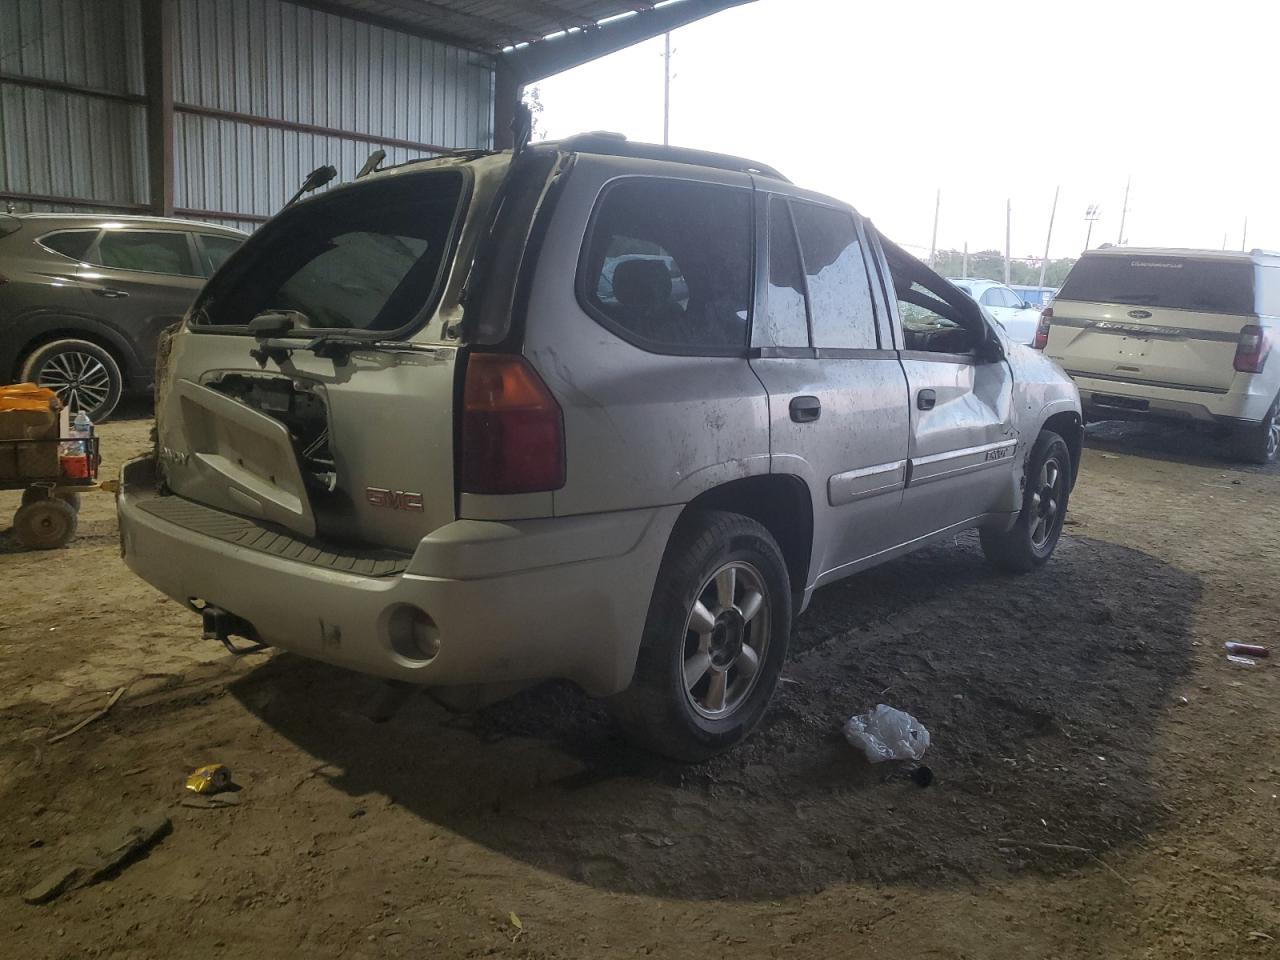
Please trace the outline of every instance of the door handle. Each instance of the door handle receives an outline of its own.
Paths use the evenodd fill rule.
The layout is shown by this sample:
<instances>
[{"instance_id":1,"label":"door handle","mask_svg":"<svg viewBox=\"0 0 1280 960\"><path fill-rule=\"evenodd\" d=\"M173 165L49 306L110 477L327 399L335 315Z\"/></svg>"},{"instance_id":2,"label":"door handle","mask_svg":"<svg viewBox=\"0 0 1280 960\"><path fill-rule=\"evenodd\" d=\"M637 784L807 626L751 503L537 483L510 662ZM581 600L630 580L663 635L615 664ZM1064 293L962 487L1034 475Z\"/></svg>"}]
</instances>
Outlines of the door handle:
<instances>
[{"instance_id":1,"label":"door handle","mask_svg":"<svg viewBox=\"0 0 1280 960\"><path fill-rule=\"evenodd\" d=\"M789 405L790 417L794 422L801 423L817 421L820 417L821 407L819 399L813 396L798 396L792 398Z\"/></svg>"},{"instance_id":2,"label":"door handle","mask_svg":"<svg viewBox=\"0 0 1280 960\"><path fill-rule=\"evenodd\" d=\"M936 404L936 392L932 389L921 389L917 396L917 406L919 410L925 411L933 409Z\"/></svg>"},{"instance_id":3,"label":"door handle","mask_svg":"<svg viewBox=\"0 0 1280 960\"><path fill-rule=\"evenodd\" d=\"M124 298L130 296L127 292L119 289L104 287L92 288L93 293L98 296L111 299Z\"/></svg>"}]
</instances>

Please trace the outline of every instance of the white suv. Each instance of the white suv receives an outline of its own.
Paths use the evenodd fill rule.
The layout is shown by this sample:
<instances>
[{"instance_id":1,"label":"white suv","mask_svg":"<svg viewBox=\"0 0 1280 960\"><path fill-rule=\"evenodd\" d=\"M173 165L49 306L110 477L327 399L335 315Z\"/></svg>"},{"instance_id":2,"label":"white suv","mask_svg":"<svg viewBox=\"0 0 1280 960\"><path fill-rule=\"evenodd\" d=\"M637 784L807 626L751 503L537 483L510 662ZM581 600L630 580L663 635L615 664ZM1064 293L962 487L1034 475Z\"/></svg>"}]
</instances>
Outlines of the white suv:
<instances>
[{"instance_id":1,"label":"white suv","mask_svg":"<svg viewBox=\"0 0 1280 960\"><path fill-rule=\"evenodd\" d=\"M951 278L951 282L989 311L1015 342L1028 345L1033 343L1042 308L1031 304L1009 286L995 281L972 278Z\"/></svg>"},{"instance_id":2,"label":"white suv","mask_svg":"<svg viewBox=\"0 0 1280 960\"><path fill-rule=\"evenodd\" d=\"M1036 345L1061 364L1079 385L1087 416L1094 420L1155 418L1221 426L1235 434L1241 457L1259 463L1275 463L1280 445L1280 362L1268 362L1280 317L1280 255L1263 252L1227 252L1172 249L1112 248L1088 251L1072 269L1051 308L1045 310Z\"/></svg>"},{"instance_id":3,"label":"white suv","mask_svg":"<svg viewBox=\"0 0 1280 960\"><path fill-rule=\"evenodd\" d=\"M735 158L589 135L511 152L407 163L293 205L262 227L210 282L170 346L157 397L158 455L125 466L118 504L124 559L141 577L202 614L208 637L264 642L332 663L434 689L450 702L478 704L547 678L566 678L609 701L632 735L671 757L699 758L739 741L763 715L785 658L792 621L819 587L964 529L979 527L985 552L1004 571L1031 571L1055 550L1078 464L1082 432L1077 390L1053 363L992 327L971 300L886 239L846 204L796 187L771 168Z\"/></svg>"}]
</instances>

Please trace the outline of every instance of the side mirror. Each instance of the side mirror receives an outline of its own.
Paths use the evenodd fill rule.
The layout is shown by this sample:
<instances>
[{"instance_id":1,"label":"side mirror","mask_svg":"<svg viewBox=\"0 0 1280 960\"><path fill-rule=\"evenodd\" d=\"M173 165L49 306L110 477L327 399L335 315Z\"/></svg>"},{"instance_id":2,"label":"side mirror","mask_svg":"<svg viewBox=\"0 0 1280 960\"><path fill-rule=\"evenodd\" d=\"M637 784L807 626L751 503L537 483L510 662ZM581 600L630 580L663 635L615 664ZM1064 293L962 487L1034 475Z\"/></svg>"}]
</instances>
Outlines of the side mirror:
<instances>
[{"instance_id":1,"label":"side mirror","mask_svg":"<svg viewBox=\"0 0 1280 960\"><path fill-rule=\"evenodd\" d=\"M1040 308L1034 307L1029 301L1023 301L1021 304L1020 309L1038 309Z\"/></svg>"}]
</instances>

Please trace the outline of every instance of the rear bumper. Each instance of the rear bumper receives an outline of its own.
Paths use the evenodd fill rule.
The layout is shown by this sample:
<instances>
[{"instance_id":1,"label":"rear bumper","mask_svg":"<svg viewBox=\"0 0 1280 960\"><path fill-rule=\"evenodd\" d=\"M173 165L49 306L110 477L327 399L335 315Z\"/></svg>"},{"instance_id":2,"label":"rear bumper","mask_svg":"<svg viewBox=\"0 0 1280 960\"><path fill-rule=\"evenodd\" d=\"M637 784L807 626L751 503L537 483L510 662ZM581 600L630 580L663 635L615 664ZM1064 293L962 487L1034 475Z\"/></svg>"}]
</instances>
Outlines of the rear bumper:
<instances>
[{"instance_id":1,"label":"rear bumper","mask_svg":"<svg viewBox=\"0 0 1280 960\"><path fill-rule=\"evenodd\" d=\"M1088 419L1156 419L1190 421L1228 425L1262 422L1275 398L1275 389L1263 390L1256 380L1237 377L1237 381L1243 381L1248 385L1244 391L1235 387L1226 392L1172 387L1095 378L1084 374L1068 371L1079 389L1082 407Z\"/></svg>"},{"instance_id":2,"label":"rear bumper","mask_svg":"<svg viewBox=\"0 0 1280 960\"><path fill-rule=\"evenodd\" d=\"M527 683L550 678L569 678L596 696L617 692L629 685L658 567L680 507L517 522L457 521L435 531L420 543L406 570L392 577L362 576L265 553L193 531L140 508L147 499L155 497L149 461L139 459L123 467L117 504L123 555L130 569L167 595L185 604L197 597L250 623L262 641L299 654L362 672L432 687ZM395 612L405 604L429 614L438 629L439 652L429 661L404 655L404 644L393 640Z\"/></svg>"}]
</instances>

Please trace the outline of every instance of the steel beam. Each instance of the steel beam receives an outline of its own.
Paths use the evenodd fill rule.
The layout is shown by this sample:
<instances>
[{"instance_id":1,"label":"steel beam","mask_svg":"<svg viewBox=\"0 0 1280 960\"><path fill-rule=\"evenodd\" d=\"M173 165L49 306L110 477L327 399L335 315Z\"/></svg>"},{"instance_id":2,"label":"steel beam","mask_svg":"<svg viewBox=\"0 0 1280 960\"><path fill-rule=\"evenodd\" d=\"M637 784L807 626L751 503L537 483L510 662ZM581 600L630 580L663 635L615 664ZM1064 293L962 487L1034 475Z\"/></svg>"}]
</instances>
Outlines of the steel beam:
<instances>
[{"instance_id":1,"label":"steel beam","mask_svg":"<svg viewBox=\"0 0 1280 960\"><path fill-rule=\"evenodd\" d=\"M175 19L172 0L144 0L142 7L142 30L144 70L146 91L147 149L150 207L158 216L172 216L174 212L174 99L173 52L176 44Z\"/></svg>"},{"instance_id":2,"label":"steel beam","mask_svg":"<svg viewBox=\"0 0 1280 960\"><path fill-rule=\"evenodd\" d=\"M272 118L179 102L173 108L180 113L203 116L272 129L279 129L356 141L375 145L399 147L426 153L444 153L457 149L468 149L478 145L466 144L454 146L443 146L396 138L294 121Z\"/></svg>"}]
</instances>

